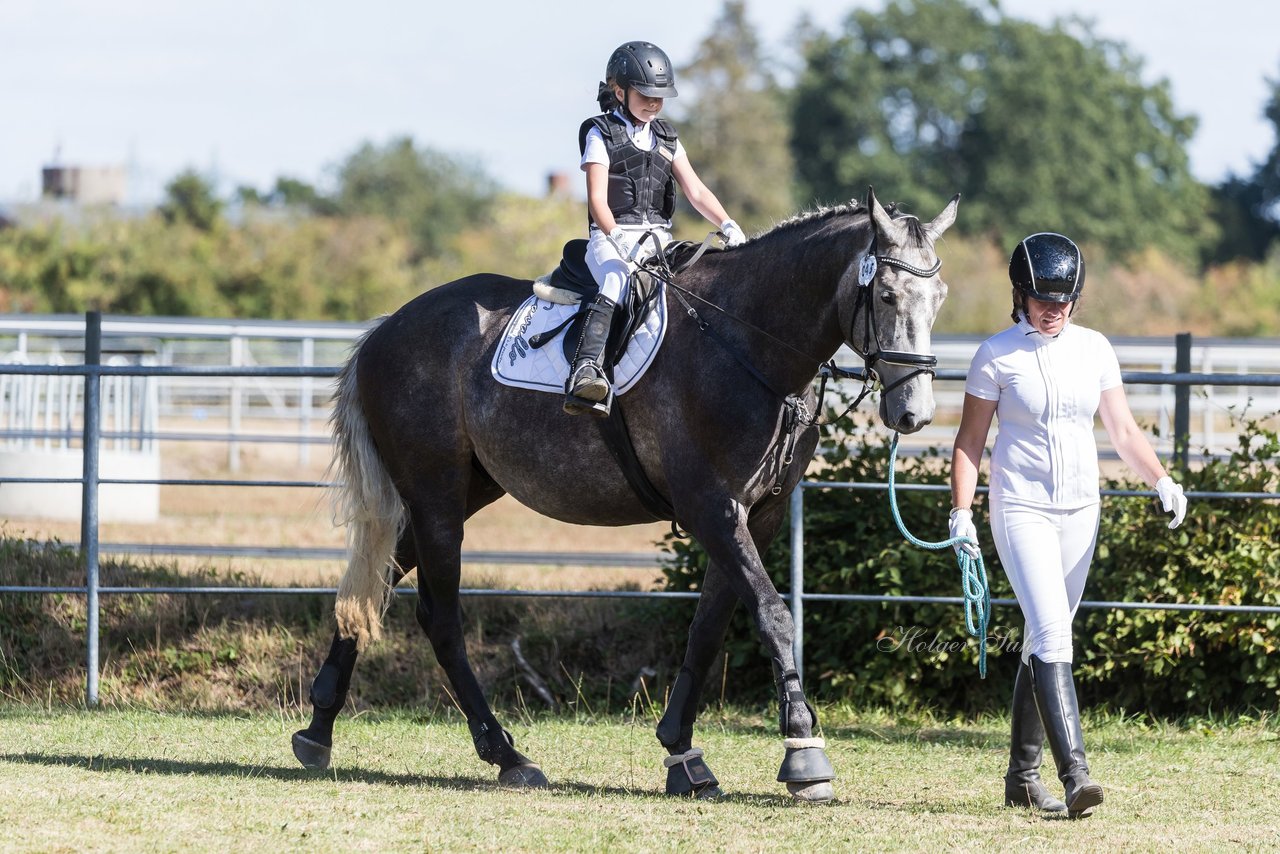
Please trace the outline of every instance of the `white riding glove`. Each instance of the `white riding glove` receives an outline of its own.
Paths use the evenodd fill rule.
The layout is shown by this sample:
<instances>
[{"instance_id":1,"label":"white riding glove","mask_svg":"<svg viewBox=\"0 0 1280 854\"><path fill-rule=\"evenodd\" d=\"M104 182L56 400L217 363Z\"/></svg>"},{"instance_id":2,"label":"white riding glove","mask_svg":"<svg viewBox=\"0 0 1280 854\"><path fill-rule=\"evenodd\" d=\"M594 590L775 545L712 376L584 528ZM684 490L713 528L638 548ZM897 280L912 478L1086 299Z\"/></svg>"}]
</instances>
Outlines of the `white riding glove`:
<instances>
[{"instance_id":1,"label":"white riding glove","mask_svg":"<svg viewBox=\"0 0 1280 854\"><path fill-rule=\"evenodd\" d=\"M734 220L728 219L720 225L720 231L724 235L726 246L732 248L741 245L746 242L746 235Z\"/></svg>"},{"instance_id":2,"label":"white riding glove","mask_svg":"<svg viewBox=\"0 0 1280 854\"><path fill-rule=\"evenodd\" d=\"M608 233L607 237L617 251L619 256L625 260L629 260L629 254L630 250L627 243L625 230L621 226L616 226Z\"/></svg>"},{"instance_id":3,"label":"white riding glove","mask_svg":"<svg viewBox=\"0 0 1280 854\"><path fill-rule=\"evenodd\" d=\"M951 510L949 530L951 538L962 537L972 539L974 543L956 543L952 548L959 554L962 550L972 558L976 560L980 557L980 551L977 545L977 531L973 521L972 510L968 508L955 508Z\"/></svg>"},{"instance_id":4,"label":"white riding glove","mask_svg":"<svg viewBox=\"0 0 1280 854\"><path fill-rule=\"evenodd\" d=\"M1187 508L1187 501L1182 486L1166 475L1156 482L1155 487L1164 511L1173 513L1173 518L1167 526L1171 529L1177 528L1183 522Z\"/></svg>"}]
</instances>

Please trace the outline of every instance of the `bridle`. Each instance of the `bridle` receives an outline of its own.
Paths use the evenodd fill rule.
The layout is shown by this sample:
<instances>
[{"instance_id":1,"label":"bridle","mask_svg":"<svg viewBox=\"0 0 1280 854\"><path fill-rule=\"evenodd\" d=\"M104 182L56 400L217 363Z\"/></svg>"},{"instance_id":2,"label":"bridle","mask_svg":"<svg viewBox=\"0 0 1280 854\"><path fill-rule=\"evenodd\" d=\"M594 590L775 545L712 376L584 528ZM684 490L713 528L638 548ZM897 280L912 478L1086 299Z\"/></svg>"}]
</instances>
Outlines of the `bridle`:
<instances>
[{"instance_id":1,"label":"bridle","mask_svg":"<svg viewBox=\"0 0 1280 854\"><path fill-rule=\"evenodd\" d=\"M893 267L921 278L928 278L938 273L942 263L938 259L929 269L923 269L900 259L877 253L878 235L873 233L871 242L859 265L857 290L851 318L848 339L852 344L859 313L865 315L866 339L862 354L867 385L878 382L883 386L882 392L886 393L922 374L934 375L938 360L936 355L887 350L881 346L875 316L873 294L880 264ZM881 363L914 369L889 385L885 386L874 366Z\"/></svg>"}]
</instances>

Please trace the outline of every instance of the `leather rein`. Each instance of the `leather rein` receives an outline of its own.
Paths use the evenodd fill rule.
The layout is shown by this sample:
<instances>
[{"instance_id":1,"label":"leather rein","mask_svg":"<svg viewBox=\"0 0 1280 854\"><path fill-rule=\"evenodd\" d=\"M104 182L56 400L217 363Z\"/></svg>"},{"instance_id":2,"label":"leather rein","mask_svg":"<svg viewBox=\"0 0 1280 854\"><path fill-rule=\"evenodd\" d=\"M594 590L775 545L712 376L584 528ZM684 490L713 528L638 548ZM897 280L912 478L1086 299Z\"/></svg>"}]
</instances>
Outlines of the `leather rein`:
<instances>
[{"instance_id":1,"label":"leather rein","mask_svg":"<svg viewBox=\"0 0 1280 854\"><path fill-rule=\"evenodd\" d=\"M674 276L690 267L708 248L713 232L692 257L672 271L662 252L658 251L641 265L671 288L699 329L712 337L754 377L784 402L784 424L777 477L770 491L775 495L782 493L782 483L793 461L799 426L820 426L838 421L859 405L878 383L886 393L923 373L934 375L937 363L936 355L884 349L880 343L872 297L879 265L896 268L921 278L928 278L939 272L942 263L937 259L930 269L922 269L900 259L877 253L878 235L873 234L872 241L859 266L858 287L847 340L852 343L859 313L865 315L866 345L863 349L864 371L862 375L837 367L834 361L817 359L753 324L731 314L720 306L674 283ZM769 339L818 366L820 384L814 413L810 413L803 397L778 392L764 375L731 343L703 318L685 297L691 297L718 311L727 318ZM864 385L858 396L840 415L826 421L820 420L827 383L830 378L861 378ZM914 369L888 386L884 385L874 366L882 364L910 367Z\"/></svg>"},{"instance_id":2,"label":"leather rein","mask_svg":"<svg viewBox=\"0 0 1280 854\"><path fill-rule=\"evenodd\" d=\"M921 278L928 278L940 272L941 262L938 258L928 270L894 257L878 253L878 235L873 234L872 240L859 265L858 287L847 340L854 341L859 314L863 315L867 332L861 356L864 362L863 374L837 367L833 359L818 359L749 322L735 316L713 302L674 283L674 275L687 270L707 250L713 231L693 256L673 271L659 251L642 265L669 285L699 329L711 335L764 386L790 403L792 396L777 392L758 369L707 323L685 297L690 297L716 310L729 319L767 338L816 365L821 381L816 410L810 417L802 401L797 400L803 412L801 422L807 425L832 423L856 408L878 384L887 393L921 374L934 375L938 361L936 355L884 349L881 345L872 296L880 265L895 268ZM857 398L838 416L827 421L819 421L828 378L859 379L865 384ZM876 364L904 366L914 369L886 387L876 370Z\"/></svg>"}]
</instances>

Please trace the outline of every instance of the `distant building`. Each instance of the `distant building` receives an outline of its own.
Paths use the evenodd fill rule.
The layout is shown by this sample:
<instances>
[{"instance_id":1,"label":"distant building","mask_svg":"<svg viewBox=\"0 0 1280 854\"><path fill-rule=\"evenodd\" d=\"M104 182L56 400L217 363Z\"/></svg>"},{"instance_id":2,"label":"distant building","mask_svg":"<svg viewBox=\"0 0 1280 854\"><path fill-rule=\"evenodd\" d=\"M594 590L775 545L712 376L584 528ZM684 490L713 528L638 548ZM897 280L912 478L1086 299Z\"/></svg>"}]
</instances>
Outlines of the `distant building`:
<instances>
[{"instance_id":1,"label":"distant building","mask_svg":"<svg viewBox=\"0 0 1280 854\"><path fill-rule=\"evenodd\" d=\"M572 193L572 180L569 174L564 172L556 171L548 173L547 178L547 196L551 198L568 198Z\"/></svg>"},{"instance_id":2,"label":"distant building","mask_svg":"<svg viewBox=\"0 0 1280 854\"><path fill-rule=\"evenodd\" d=\"M125 168L121 166L95 167L67 166L45 166L42 170L42 199L66 200L83 205L121 205L125 200L127 182Z\"/></svg>"}]
</instances>

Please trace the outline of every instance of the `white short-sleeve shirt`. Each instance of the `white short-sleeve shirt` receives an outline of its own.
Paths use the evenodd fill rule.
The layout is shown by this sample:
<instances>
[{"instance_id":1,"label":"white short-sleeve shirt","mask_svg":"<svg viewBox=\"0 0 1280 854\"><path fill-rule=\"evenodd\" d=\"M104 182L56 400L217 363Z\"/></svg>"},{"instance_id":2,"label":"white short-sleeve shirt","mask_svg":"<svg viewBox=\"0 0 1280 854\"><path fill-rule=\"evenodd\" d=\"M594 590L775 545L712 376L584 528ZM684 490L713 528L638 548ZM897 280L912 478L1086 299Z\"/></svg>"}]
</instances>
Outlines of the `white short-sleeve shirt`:
<instances>
[{"instance_id":1,"label":"white short-sleeve shirt","mask_svg":"<svg viewBox=\"0 0 1280 854\"><path fill-rule=\"evenodd\" d=\"M990 487L992 494L1007 502L1062 509L1082 507L1099 501L1099 474L1093 423L1103 391L1122 384L1119 362L1109 341L1096 331L1069 323L1058 336L1048 339L1024 320L986 340L974 355L967 377L965 393L997 402L998 430L991 458Z\"/></svg>"}]
</instances>

